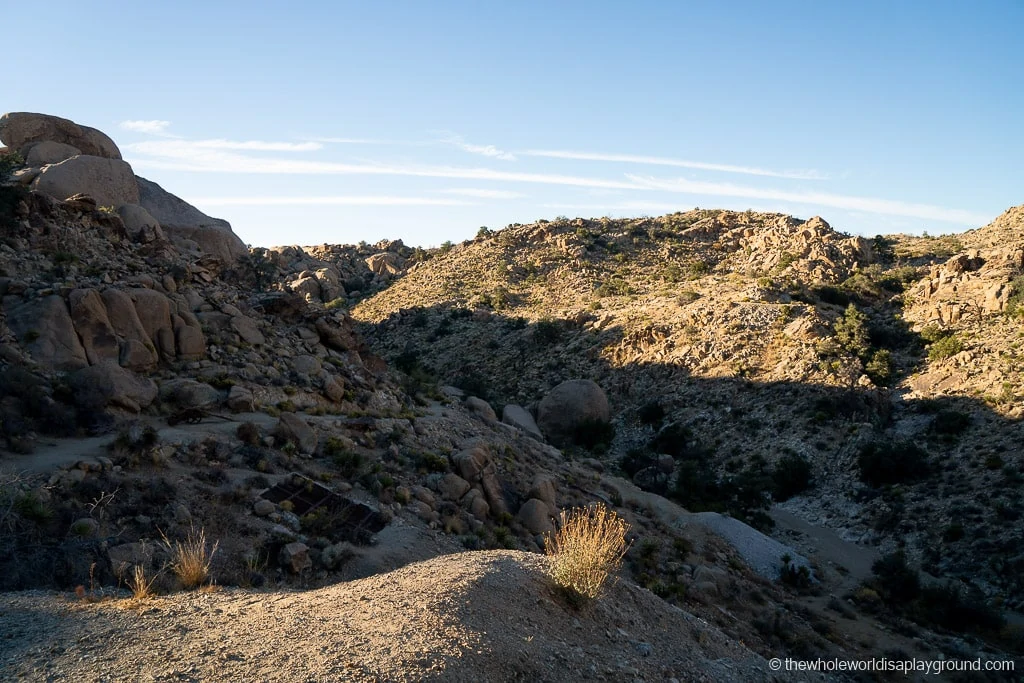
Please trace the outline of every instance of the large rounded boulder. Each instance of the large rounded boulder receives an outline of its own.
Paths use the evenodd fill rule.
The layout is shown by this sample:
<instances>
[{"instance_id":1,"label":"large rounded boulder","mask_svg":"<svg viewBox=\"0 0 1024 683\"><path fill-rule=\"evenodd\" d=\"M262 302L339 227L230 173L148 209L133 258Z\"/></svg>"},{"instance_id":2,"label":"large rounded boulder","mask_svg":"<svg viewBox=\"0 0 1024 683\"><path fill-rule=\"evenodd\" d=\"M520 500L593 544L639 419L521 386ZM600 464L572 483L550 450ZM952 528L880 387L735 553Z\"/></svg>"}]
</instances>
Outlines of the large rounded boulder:
<instances>
[{"instance_id":1,"label":"large rounded boulder","mask_svg":"<svg viewBox=\"0 0 1024 683\"><path fill-rule=\"evenodd\" d=\"M556 446L563 447L572 444L580 429L590 424L610 422L610 411L607 397L599 385L589 380L569 380L558 385L545 396L538 406L537 423L543 434Z\"/></svg>"},{"instance_id":2,"label":"large rounded boulder","mask_svg":"<svg viewBox=\"0 0 1024 683\"><path fill-rule=\"evenodd\" d=\"M21 152L25 157L30 152L29 145L41 142L52 142L73 147L82 154L116 160L122 158L117 146L107 135L96 129L80 125L70 120L50 115L26 112L12 112L0 116L0 140L11 149Z\"/></svg>"}]
</instances>

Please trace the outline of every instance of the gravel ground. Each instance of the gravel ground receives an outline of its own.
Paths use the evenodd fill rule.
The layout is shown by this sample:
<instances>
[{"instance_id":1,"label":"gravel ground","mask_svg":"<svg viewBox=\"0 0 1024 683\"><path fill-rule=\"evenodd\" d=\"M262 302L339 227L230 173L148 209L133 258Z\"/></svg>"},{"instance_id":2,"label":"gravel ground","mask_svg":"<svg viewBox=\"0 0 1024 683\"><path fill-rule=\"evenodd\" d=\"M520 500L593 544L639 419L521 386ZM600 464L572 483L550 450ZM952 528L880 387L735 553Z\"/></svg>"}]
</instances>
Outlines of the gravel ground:
<instances>
[{"instance_id":1,"label":"gravel ground","mask_svg":"<svg viewBox=\"0 0 1024 683\"><path fill-rule=\"evenodd\" d=\"M484 551L443 556L380 575L306 592L257 592L237 589L176 594L137 604L127 600L92 603L45 591L0 595L0 677L4 680L61 681L291 681L295 680L398 681L589 681L593 680L774 681L764 659L722 634L717 628L621 580L598 601L579 610L568 607L547 579L545 557L514 551Z\"/></svg>"}]
</instances>

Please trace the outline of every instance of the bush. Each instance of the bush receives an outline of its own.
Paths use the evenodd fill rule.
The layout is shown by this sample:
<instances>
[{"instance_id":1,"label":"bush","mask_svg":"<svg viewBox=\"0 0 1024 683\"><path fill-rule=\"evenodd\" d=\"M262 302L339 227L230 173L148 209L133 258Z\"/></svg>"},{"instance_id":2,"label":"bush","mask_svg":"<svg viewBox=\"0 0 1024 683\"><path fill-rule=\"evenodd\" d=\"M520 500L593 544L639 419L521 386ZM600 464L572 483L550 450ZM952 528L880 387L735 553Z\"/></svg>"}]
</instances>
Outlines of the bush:
<instances>
[{"instance_id":1,"label":"bush","mask_svg":"<svg viewBox=\"0 0 1024 683\"><path fill-rule=\"evenodd\" d=\"M651 401L638 408L638 418L641 423L648 425L660 425L665 415L664 408L656 401Z\"/></svg>"},{"instance_id":2,"label":"bush","mask_svg":"<svg viewBox=\"0 0 1024 683\"><path fill-rule=\"evenodd\" d=\"M573 443L586 449L592 450L600 446L606 446L612 442L616 433L614 425L610 422L598 419L589 419L583 421L574 428L572 436Z\"/></svg>"},{"instance_id":3,"label":"bush","mask_svg":"<svg viewBox=\"0 0 1024 683\"><path fill-rule=\"evenodd\" d=\"M875 442L868 444L862 448L858 458L858 463L862 480L873 486L889 485L921 479L928 474L929 469L927 453L915 444L908 441L898 441L896 442Z\"/></svg>"},{"instance_id":4,"label":"bush","mask_svg":"<svg viewBox=\"0 0 1024 683\"><path fill-rule=\"evenodd\" d=\"M806 490L811 486L812 478L811 463L805 458L796 454L789 454L780 459L776 464L772 474L774 498L779 501L784 501Z\"/></svg>"},{"instance_id":5,"label":"bush","mask_svg":"<svg viewBox=\"0 0 1024 683\"><path fill-rule=\"evenodd\" d=\"M930 344L928 348L928 356L930 360L940 360L948 358L959 353L963 350L963 343L957 336L950 334L939 339Z\"/></svg>"},{"instance_id":6,"label":"bush","mask_svg":"<svg viewBox=\"0 0 1024 683\"><path fill-rule=\"evenodd\" d=\"M865 365L865 373L874 384L881 387L889 386L892 381L894 373L894 367L890 351L881 349L874 352L870 359Z\"/></svg>"},{"instance_id":7,"label":"bush","mask_svg":"<svg viewBox=\"0 0 1024 683\"><path fill-rule=\"evenodd\" d=\"M842 318L835 323L834 327L837 341L843 349L856 356L861 357L867 354L870 344L867 322L867 317L851 303L846 309Z\"/></svg>"},{"instance_id":8,"label":"bush","mask_svg":"<svg viewBox=\"0 0 1024 683\"><path fill-rule=\"evenodd\" d=\"M557 343L562 337L562 328L560 324L553 320L541 320L536 323L532 335L533 341L539 346L547 346Z\"/></svg>"},{"instance_id":9,"label":"bush","mask_svg":"<svg viewBox=\"0 0 1024 683\"><path fill-rule=\"evenodd\" d=\"M901 604L909 603L920 595L920 579L918 573L907 565L905 554L901 550L881 558L872 564L872 571L876 578L875 583L880 594L890 602Z\"/></svg>"},{"instance_id":10,"label":"bush","mask_svg":"<svg viewBox=\"0 0 1024 683\"><path fill-rule=\"evenodd\" d=\"M931 422L930 428L933 433L946 436L957 436L964 432L971 424L972 420L969 415L960 411L949 409L941 411L934 416Z\"/></svg>"},{"instance_id":11,"label":"bush","mask_svg":"<svg viewBox=\"0 0 1024 683\"><path fill-rule=\"evenodd\" d=\"M616 513L601 504L586 508L576 508L570 511L562 511L559 520L559 529L545 538L545 552L550 558L550 574L555 583L573 597L579 599L595 599L600 595L608 579L620 566L628 547L625 537L630 525Z\"/></svg>"}]
</instances>

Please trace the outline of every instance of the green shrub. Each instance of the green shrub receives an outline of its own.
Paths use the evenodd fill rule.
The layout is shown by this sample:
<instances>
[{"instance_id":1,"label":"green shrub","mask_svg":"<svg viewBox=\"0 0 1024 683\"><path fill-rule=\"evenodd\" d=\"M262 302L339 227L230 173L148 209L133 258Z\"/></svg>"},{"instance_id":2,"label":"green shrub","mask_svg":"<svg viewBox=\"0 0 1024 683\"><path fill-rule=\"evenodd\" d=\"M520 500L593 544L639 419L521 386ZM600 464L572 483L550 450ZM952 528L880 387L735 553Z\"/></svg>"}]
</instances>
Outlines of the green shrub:
<instances>
[{"instance_id":1,"label":"green shrub","mask_svg":"<svg viewBox=\"0 0 1024 683\"><path fill-rule=\"evenodd\" d=\"M660 425L665 416L665 410L658 401L651 401L638 408L638 418L641 423L649 425Z\"/></svg>"},{"instance_id":2,"label":"green shrub","mask_svg":"<svg viewBox=\"0 0 1024 683\"><path fill-rule=\"evenodd\" d=\"M927 453L917 445L909 441L884 442L880 441L867 444L861 449L858 459L861 479L872 486L881 486L913 481L922 478L928 474L929 468Z\"/></svg>"},{"instance_id":3,"label":"green shrub","mask_svg":"<svg viewBox=\"0 0 1024 683\"><path fill-rule=\"evenodd\" d=\"M971 425L972 421L971 416L958 410L946 409L937 413L932 419L930 426L932 432L939 435L956 436L962 433Z\"/></svg>"},{"instance_id":4,"label":"green shrub","mask_svg":"<svg viewBox=\"0 0 1024 683\"><path fill-rule=\"evenodd\" d=\"M846 309L842 318L835 323L834 327L837 341L841 347L853 355L860 357L867 355L870 344L867 322L867 317L851 303Z\"/></svg>"},{"instance_id":5,"label":"green shrub","mask_svg":"<svg viewBox=\"0 0 1024 683\"><path fill-rule=\"evenodd\" d=\"M587 419L578 424L573 431L572 438L573 443L589 450L608 445L613 441L616 433L614 425L610 422L598 419Z\"/></svg>"},{"instance_id":6,"label":"green shrub","mask_svg":"<svg viewBox=\"0 0 1024 683\"><path fill-rule=\"evenodd\" d=\"M551 320L541 320L536 323L532 335L533 341L540 346L546 346L554 344L561 340L563 331L561 326L557 321Z\"/></svg>"},{"instance_id":7,"label":"green shrub","mask_svg":"<svg viewBox=\"0 0 1024 683\"><path fill-rule=\"evenodd\" d=\"M921 589L919 573L908 566L905 555L901 550L881 558L873 563L872 571L875 576L875 585L878 592L890 602L898 604L906 604L918 597Z\"/></svg>"},{"instance_id":8,"label":"green shrub","mask_svg":"<svg viewBox=\"0 0 1024 683\"><path fill-rule=\"evenodd\" d=\"M892 359L891 352L885 349L880 349L875 351L865 365L865 373L874 384L881 387L889 386L893 380L894 372L894 365Z\"/></svg>"},{"instance_id":9,"label":"green shrub","mask_svg":"<svg viewBox=\"0 0 1024 683\"><path fill-rule=\"evenodd\" d=\"M963 350L963 343L957 336L950 334L939 339L930 344L928 348L928 356L930 360L940 360L948 358L959 353Z\"/></svg>"},{"instance_id":10,"label":"green shrub","mask_svg":"<svg viewBox=\"0 0 1024 683\"><path fill-rule=\"evenodd\" d=\"M776 464L772 474L774 498L779 501L784 501L808 489L812 483L812 470L810 461L804 457L797 454L789 454L782 457Z\"/></svg>"}]
</instances>

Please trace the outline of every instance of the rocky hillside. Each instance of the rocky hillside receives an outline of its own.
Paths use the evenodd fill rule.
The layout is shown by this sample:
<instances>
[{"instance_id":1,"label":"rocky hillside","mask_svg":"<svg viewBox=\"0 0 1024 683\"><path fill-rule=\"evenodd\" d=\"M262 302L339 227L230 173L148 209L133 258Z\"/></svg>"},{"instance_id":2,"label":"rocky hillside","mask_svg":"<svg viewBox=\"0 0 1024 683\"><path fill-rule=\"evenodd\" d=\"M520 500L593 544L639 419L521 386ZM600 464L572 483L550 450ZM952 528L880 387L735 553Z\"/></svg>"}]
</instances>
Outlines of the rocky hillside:
<instances>
[{"instance_id":1,"label":"rocky hillside","mask_svg":"<svg viewBox=\"0 0 1024 683\"><path fill-rule=\"evenodd\" d=\"M937 576L951 577L1005 605L1021 606L1024 541L1021 532L1021 393L1018 304L1024 249L1024 211L1016 207L985 227L958 237L920 238L895 235L866 239L839 234L820 218L803 221L776 214L699 211L633 220L568 220L509 226L414 264L393 285L351 309L372 346L412 375L432 374L490 400L499 409L510 402L533 409L551 388L569 378L590 378L608 391L616 436L596 454L607 467L631 475L648 490L670 493L691 509L725 510L768 525L762 513L772 502L863 546L906 551L919 566ZM813 484L805 491L771 483L808 468ZM659 472L658 457L672 455Z\"/></svg>"},{"instance_id":2,"label":"rocky hillside","mask_svg":"<svg viewBox=\"0 0 1024 683\"><path fill-rule=\"evenodd\" d=\"M37 643L52 614L70 615L76 641L112 627L145 650L197 610L240 615L255 605L259 626L230 636L211 620L187 647L224 635L220 650L197 649L191 670L153 662L152 675L259 676L260 638L277 638L282 623L292 635L310 611L338 602L373 605L375 639L439 623L454 635L422 641L423 652L395 644L387 663L372 655L351 662L366 677L411 678L443 665L464 678L547 677L568 666L582 678L633 676L747 680L774 656L871 657L883 652L994 657L1017 642L988 608L957 625L926 600L889 613L892 584L870 572L872 561L904 535L913 561L944 576L977 575L970 593L945 593L951 615L978 595L1017 606L1016 524L995 525L982 501L1007 520L1018 510L1013 402L988 404L968 393L910 395L914 380L943 367L970 374L985 358L968 335L969 314L932 323L930 309L949 311L942 296L953 262L928 250L947 241L851 239L819 219L803 222L780 215L700 212L636 221L562 221L510 228L453 248L427 252L395 242L247 250L225 221L209 217L135 173L106 134L57 117L17 112L0 121L0 405L0 589L61 592L2 595L0 614L20 616L0 660L0 677L39 679L143 675L132 660ZM596 502L614 507L631 528L622 586L590 612L551 599L538 556L560 510ZM216 546L211 571L218 584L240 587L226 596L174 593L181 586L166 568L172 546L199 530ZM902 434L926 444L928 456L909 474L877 467L865 484L856 464L867 449ZM112 618L107 603L141 569L169 607ZM956 274L966 284L1013 276L991 252L1008 244L995 237ZM509 589L533 596L522 612L456 610L464 595L494 601ZM989 340L1016 305L1013 285L996 292L982 319ZM966 351L926 360L924 335L943 348L962 337ZM294 670L333 676L346 662L323 660ZM770 538L740 520L768 529L768 514L791 513ZM930 304L910 296L927 278L937 280ZM324 587L369 576L374 578L310 594L264 591ZM320 657L307 637L294 649L296 661ZM496 670L478 657L487 651L514 663ZM937 533L944 537L939 558L924 552ZM452 582L423 588L424 571ZM668 628L691 629L692 638L665 637ZM290 604L276 624L270 612L283 600ZM985 549L974 533L991 525ZM768 491L786 506L769 510ZM482 554L502 548L535 554Z\"/></svg>"}]
</instances>

